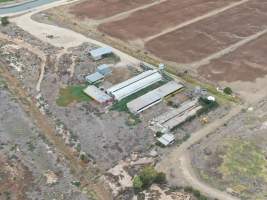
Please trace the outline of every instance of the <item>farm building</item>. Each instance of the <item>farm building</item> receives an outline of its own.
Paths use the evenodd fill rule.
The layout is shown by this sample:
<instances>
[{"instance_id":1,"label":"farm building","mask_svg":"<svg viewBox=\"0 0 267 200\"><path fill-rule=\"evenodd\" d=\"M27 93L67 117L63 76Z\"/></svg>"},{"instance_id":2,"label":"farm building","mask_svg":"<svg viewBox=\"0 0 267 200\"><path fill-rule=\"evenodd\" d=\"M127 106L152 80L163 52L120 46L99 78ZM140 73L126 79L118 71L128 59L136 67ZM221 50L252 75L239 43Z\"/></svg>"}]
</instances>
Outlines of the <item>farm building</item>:
<instances>
[{"instance_id":1,"label":"farm building","mask_svg":"<svg viewBox=\"0 0 267 200\"><path fill-rule=\"evenodd\" d=\"M94 73L89 75L88 75L85 77L86 81L90 83L91 84L92 84L104 79L104 77L101 73L97 72Z\"/></svg>"},{"instance_id":2,"label":"farm building","mask_svg":"<svg viewBox=\"0 0 267 200\"><path fill-rule=\"evenodd\" d=\"M156 70L148 70L134 77L116 85L111 87L112 88L107 89L107 92L111 95L117 100L120 100L145 88L157 82L162 80L162 77L160 73Z\"/></svg>"},{"instance_id":3,"label":"farm building","mask_svg":"<svg viewBox=\"0 0 267 200\"><path fill-rule=\"evenodd\" d=\"M106 64L103 64L97 67L97 72L98 72L104 76L109 75L112 73L112 69Z\"/></svg>"},{"instance_id":4,"label":"farm building","mask_svg":"<svg viewBox=\"0 0 267 200\"><path fill-rule=\"evenodd\" d=\"M159 138L157 139L162 145L167 146L174 143L175 139L175 136L172 134L165 134L163 135Z\"/></svg>"},{"instance_id":5,"label":"farm building","mask_svg":"<svg viewBox=\"0 0 267 200\"><path fill-rule=\"evenodd\" d=\"M101 47L90 51L89 53L91 56L95 61L99 60L103 58L103 56L108 55L113 53L113 51L111 47Z\"/></svg>"},{"instance_id":6,"label":"farm building","mask_svg":"<svg viewBox=\"0 0 267 200\"><path fill-rule=\"evenodd\" d=\"M86 94L97 102L101 104L107 104L112 101L112 98L104 92L100 90L100 89L93 85L91 85L89 86L83 90L85 94Z\"/></svg>"},{"instance_id":7,"label":"farm building","mask_svg":"<svg viewBox=\"0 0 267 200\"><path fill-rule=\"evenodd\" d=\"M155 118L150 122L151 126L150 126L152 130L153 130L156 132L168 132L188 119L188 118L193 116L196 115L197 111L201 109L201 107L198 103L198 99L190 101L184 103L178 108L165 113Z\"/></svg>"},{"instance_id":8,"label":"farm building","mask_svg":"<svg viewBox=\"0 0 267 200\"><path fill-rule=\"evenodd\" d=\"M127 106L129 110L129 111L135 114L141 113L143 111L162 101L165 97L181 89L184 87L183 85L174 81L170 81L162 86L153 90L138 98L128 103Z\"/></svg>"}]
</instances>

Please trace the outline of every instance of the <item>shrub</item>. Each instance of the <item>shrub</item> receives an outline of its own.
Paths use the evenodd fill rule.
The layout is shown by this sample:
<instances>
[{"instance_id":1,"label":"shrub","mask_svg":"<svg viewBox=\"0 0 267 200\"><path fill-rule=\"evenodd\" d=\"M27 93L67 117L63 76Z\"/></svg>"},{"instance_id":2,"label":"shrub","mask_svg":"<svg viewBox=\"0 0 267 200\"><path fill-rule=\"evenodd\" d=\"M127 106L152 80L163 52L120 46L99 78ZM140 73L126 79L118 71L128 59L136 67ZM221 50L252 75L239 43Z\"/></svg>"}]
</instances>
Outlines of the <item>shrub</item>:
<instances>
[{"instance_id":1,"label":"shrub","mask_svg":"<svg viewBox=\"0 0 267 200\"><path fill-rule=\"evenodd\" d=\"M162 184L166 182L166 174L162 172L159 172L155 178L155 181L153 182L160 184Z\"/></svg>"},{"instance_id":2,"label":"shrub","mask_svg":"<svg viewBox=\"0 0 267 200\"><path fill-rule=\"evenodd\" d=\"M133 182L133 187L136 192L140 192L141 191L143 187L143 183L140 178L140 176L135 176Z\"/></svg>"},{"instance_id":3,"label":"shrub","mask_svg":"<svg viewBox=\"0 0 267 200\"><path fill-rule=\"evenodd\" d=\"M147 166L149 167L146 167L141 171L140 176L139 174L141 180L143 184L143 187L147 188L148 187L154 182L156 175L157 177L157 171L151 166Z\"/></svg>"},{"instance_id":4,"label":"shrub","mask_svg":"<svg viewBox=\"0 0 267 200\"><path fill-rule=\"evenodd\" d=\"M3 26L7 26L9 23L8 17L2 17L1 19L1 23Z\"/></svg>"},{"instance_id":5,"label":"shrub","mask_svg":"<svg viewBox=\"0 0 267 200\"><path fill-rule=\"evenodd\" d=\"M159 131L157 132L156 133L156 137L158 138L162 136L163 134L163 133Z\"/></svg>"},{"instance_id":6,"label":"shrub","mask_svg":"<svg viewBox=\"0 0 267 200\"><path fill-rule=\"evenodd\" d=\"M202 107L197 113L198 117L199 116L202 114L206 113L215 108L218 107L218 103L215 101L211 101L206 98L200 97L199 99L199 103Z\"/></svg>"},{"instance_id":7,"label":"shrub","mask_svg":"<svg viewBox=\"0 0 267 200\"><path fill-rule=\"evenodd\" d=\"M233 92L231 88L229 87L225 87L227 88L223 88L225 89L223 90L225 94L231 95Z\"/></svg>"},{"instance_id":8,"label":"shrub","mask_svg":"<svg viewBox=\"0 0 267 200\"><path fill-rule=\"evenodd\" d=\"M136 192L139 192L149 187L154 183L156 183L161 184L166 182L166 176L165 174L161 172L157 172L152 166L148 166L144 168L143 169L139 174L137 177L136 175L133 181L133 187Z\"/></svg>"}]
</instances>

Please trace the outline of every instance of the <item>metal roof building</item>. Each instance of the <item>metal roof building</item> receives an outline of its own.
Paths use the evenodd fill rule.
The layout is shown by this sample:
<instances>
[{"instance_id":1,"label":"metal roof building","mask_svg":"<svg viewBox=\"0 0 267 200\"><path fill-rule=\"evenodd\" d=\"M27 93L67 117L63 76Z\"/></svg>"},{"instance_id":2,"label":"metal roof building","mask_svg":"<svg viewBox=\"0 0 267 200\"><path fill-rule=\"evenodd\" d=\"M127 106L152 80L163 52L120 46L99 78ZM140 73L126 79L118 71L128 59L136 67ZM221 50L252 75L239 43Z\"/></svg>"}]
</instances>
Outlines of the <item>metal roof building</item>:
<instances>
[{"instance_id":1,"label":"metal roof building","mask_svg":"<svg viewBox=\"0 0 267 200\"><path fill-rule=\"evenodd\" d=\"M137 114L160 102L161 102L163 98L179 90L184 87L183 85L174 81L171 81L167 83L158 88L155 89L136 99L128 103L127 106L130 112Z\"/></svg>"},{"instance_id":2,"label":"metal roof building","mask_svg":"<svg viewBox=\"0 0 267 200\"><path fill-rule=\"evenodd\" d=\"M145 88L157 82L162 80L162 77L160 73L159 74L157 70L148 70L128 80L111 87L112 88L107 89L107 92L115 97L116 100L120 100Z\"/></svg>"},{"instance_id":3,"label":"metal roof building","mask_svg":"<svg viewBox=\"0 0 267 200\"><path fill-rule=\"evenodd\" d=\"M97 72L98 72L105 76L111 74L112 73L112 69L106 64L101 64L103 65L99 65L97 68Z\"/></svg>"},{"instance_id":4,"label":"metal roof building","mask_svg":"<svg viewBox=\"0 0 267 200\"><path fill-rule=\"evenodd\" d=\"M104 77L101 73L97 72L96 72L95 73L88 75L85 77L86 81L90 83L94 83L99 81L103 79Z\"/></svg>"},{"instance_id":5,"label":"metal roof building","mask_svg":"<svg viewBox=\"0 0 267 200\"><path fill-rule=\"evenodd\" d=\"M83 90L85 94L86 94L99 103L104 104L108 103L112 101L112 98L104 92L100 90L100 89L93 85L91 85L89 86Z\"/></svg>"},{"instance_id":6,"label":"metal roof building","mask_svg":"<svg viewBox=\"0 0 267 200\"><path fill-rule=\"evenodd\" d=\"M198 103L198 99L183 103L179 108L172 110L161 115L153 119L150 123L153 126L150 126L152 130L153 130L156 132L158 131L163 132L167 132L171 130L177 126L182 123L187 119L192 116L194 116L201 107Z\"/></svg>"},{"instance_id":7,"label":"metal roof building","mask_svg":"<svg viewBox=\"0 0 267 200\"><path fill-rule=\"evenodd\" d=\"M160 138L156 139L162 144L165 146L167 146L173 143L174 143L175 139L175 136L172 134L166 134L162 135Z\"/></svg>"},{"instance_id":8,"label":"metal roof building","mask_svg":"<svg viewBox=\"0 0 267 200\"><path fill-rule=\"evenodd\" d=\"M104 55L107 55L112 53L113 51L111 47L101 47L90 51L89 53L92 57L94 60L98 60L102 59Z\"/></svg>"}]
</instances>

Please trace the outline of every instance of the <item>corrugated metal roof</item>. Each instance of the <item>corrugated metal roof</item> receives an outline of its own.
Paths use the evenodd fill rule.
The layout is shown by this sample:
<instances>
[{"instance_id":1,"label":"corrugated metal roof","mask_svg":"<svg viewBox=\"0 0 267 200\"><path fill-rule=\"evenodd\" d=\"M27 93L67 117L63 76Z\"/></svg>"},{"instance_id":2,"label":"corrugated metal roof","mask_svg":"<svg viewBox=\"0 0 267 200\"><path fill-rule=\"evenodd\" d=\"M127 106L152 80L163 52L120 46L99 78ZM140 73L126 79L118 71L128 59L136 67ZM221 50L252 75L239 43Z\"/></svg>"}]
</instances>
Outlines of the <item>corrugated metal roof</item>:
<instances>
[{"instance_id":1,"label":"corrugated metal roof","mask_svg":"<svg viewBox=\"0 0 267 200\"><path fill-rule=\"evenodd\" d=\"M85 77L86 81L90 82L91 83L97 82L98 81L104 78L104 77L101 73L97 72L94 73L89 75L88 75Z\"/></svg>"},{"instance_id":2,"label":"corrugated metal roof","mask_svg":"<svg viewBox=\"0 0 267 200\"><path fill-rule=\"evenodd\" d=\"M113 51L111 47L102 47L92 50L89 52L92 57L98 57L108 54L112 53L112 51Z\"/></svg>"},{"instance_id":3,"label":"corrugated metal roof","mask_svg":"<svg viewBox=\"0 0 267 200\"><path fill-rule=\"evenodd\" d=\"M85 90L84 88L84 93L85 93L96 101L100 103L105 103L109 101L111 101L112 98L108 95L95 86L93 85L88 86Z\"/></svg>"},{"instance_id":4,"label":"corrugated metal roof","mask_svg":"<svg viewBox=\"0 0 267 200\"><path fill-rule=\"evenodd\" d=\"M172 134L165 134L163 135L159 138L157 140L164 145L167 146L173 142L174 142L175 138L176 137Z\"/></svg>"},{"instance_id":5,"label":"corrugated metal roof","mask_svg":"<svg viewBox=\"0 0 267 200\"><path fill-rule=\"evenodd\" d=\"M174 81L170 81L164 85L151 91L140 97L128 103L127 106L130 111L134 113L139 113L161 101L163 98L176 91L184 87L183 85Z\"/></svg>"},{"instance_id":6,"label":"corrugated metal roof","mask_svg":"<svg viewBox=\"0 0 267 200\"><path fill-rule=\"evenodd\" d=\"M112 69L106 64L101 64L103 65L99 65L97 68L97 71L103 75L105 76L106 75L111 73L112 71Z\"/></svg>"},{"instance_id":7,"label":"corrugated metal roof","mask_svg":"<svg viewBox=\"0 0 267 200\"><path fill-rule=\"evenodd\" d=\"M112 93L124 88L125 87L126 87L140 80L152 75L153 74L158 73L158 71L156 70L150 70L146 71L125 81L113 86L106 90L110 93Z\"/></svg>"},{"instance_id":8,"label":"corrugated metal roof","mask_svg":"<svg viewBox=\"0 0 267 200\"><path fill-rule=\"evenodd\" d=\"M198 102L198 99L194 99L196 100L191 100L184 103L176 109L169 111L157 117L152 120L154 123L158 123L163 125L164 123L172 118L177 117L175 116L181 115L186 111L189 109L191 109L197 106Z\"/></svg>"}]
</instances>

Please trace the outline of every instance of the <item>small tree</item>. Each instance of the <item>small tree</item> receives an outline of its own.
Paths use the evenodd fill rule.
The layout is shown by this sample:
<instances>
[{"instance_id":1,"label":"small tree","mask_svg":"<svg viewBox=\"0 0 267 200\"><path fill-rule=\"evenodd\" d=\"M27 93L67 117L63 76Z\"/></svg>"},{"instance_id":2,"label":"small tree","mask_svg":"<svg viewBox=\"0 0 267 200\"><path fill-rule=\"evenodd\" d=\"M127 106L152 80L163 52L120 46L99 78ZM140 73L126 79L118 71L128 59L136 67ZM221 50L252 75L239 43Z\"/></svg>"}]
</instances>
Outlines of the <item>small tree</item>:
<instances>
[{"instance_id":1,"label":"small tree","mask_svg":"<svg viewBox=\"0 0 267 200\"><path fill-rule=\"evenodd\" d=\"M136 192L140 192L141 191L143 187L143 183L140 178L140 176L135 176L133 180L133 187Z\"/></svg>"},{"instance_id":2,"label":"small tree","mask_svg":"<svg viewBox=\"0 0 267 200\"><path fill-rule=\"evenodd\" d=\"M162 172L159 172L155 178L155 181L153 182L160 184L162 184L166 182L166 174Z\"/></svg>"},{"instance_id":3,"label":"small tree","mask_svg":"<svg viewBox=\"0 0 267 200\"><path fill-rule=\"evenodd\" d=\"M143 183L143 187L145 187L145 188L150 186L154 181L156 176L157 176L157 171L151 166L147 166L149 167L146 167L142 170L140 174L140 178Z\"/></svg>"},{"instance_id":4,"label":"small tree","mask_svg":"<svg viewBox=\"0 0 267 200\"><path fill-rule=\"evenodd\" d=\"M223 90L225 94L230 95L233 93L232 89L229 87L225 87L227 88L223 88L225 89Z\"/></svg>"},{"instance_id":5,"label":"small tree","mask_svg":"<svg viewBox=\"0 0 267 200\"><path fill-rule=\"evenodd\" d=\"M9 23L8 17L2 17L1 19L1 23L3 26L7 26Z\"/></svg>"}]
</instances>

